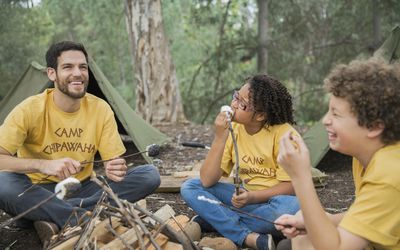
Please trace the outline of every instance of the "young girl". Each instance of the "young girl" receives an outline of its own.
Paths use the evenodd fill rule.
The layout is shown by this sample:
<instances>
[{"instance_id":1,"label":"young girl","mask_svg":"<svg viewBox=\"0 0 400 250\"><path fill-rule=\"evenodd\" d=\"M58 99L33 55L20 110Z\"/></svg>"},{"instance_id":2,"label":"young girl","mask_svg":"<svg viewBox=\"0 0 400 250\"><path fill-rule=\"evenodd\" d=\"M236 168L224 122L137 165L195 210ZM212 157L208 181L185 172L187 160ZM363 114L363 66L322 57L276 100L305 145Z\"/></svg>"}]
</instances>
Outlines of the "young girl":
<instances>
[{"instance_id":1,"label":"young girl","mask_svg":"<svg viewBox=\"0 0 400 250\"><path fill-rule=\"evenodd\" d=\"M257 249L273 249L273 243L271 235L281 235L272 224L237 211L239 209L245 212L273 221L284 213L293 214L297 212L299 207L289 176L277 163L278 150L281 137L288 131L298 135L295 129L290 125L294 123L293 116L292 99L286 88L277 80L267 75L256 75L247 79L239 91L234 92L231 107L233 111L232 122L233 132L237 142L239 165L239 175L242 182L239 196L235 192L235 185L218 181L223 176L228 176L235 167L236 159L232 138L229 134L229 122L225 112L221 112L215 119L215 137L210 150L200 170L200 179L190 179L181 186L181 195L190 207L200 216L196 220L208 223L221 234L241 246L245 246ZM215 201L210 203L204 200ZM224 203L224 206L215 203Z\"/></svg>"}]
</instances>

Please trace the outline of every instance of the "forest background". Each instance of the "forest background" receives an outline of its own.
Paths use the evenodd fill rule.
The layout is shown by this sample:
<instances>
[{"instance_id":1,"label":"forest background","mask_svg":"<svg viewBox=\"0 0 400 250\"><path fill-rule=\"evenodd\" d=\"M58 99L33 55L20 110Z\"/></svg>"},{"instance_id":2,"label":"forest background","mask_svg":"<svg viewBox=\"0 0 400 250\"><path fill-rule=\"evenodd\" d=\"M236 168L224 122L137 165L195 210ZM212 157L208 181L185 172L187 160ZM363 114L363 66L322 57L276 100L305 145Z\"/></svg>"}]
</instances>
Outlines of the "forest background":
<instances>
[{"instance_id":1,"label":"forest background","mask_svg":"<svg viewBox=\"0 0 400 250\"><path fill-rule=\"evenodd\" d=\"M151 39L164 36L166 49L156 61L158 68L149 75L156 75L165 68L174 77L167 77L176 87L178 105L182 105L184 118L195 123L211 123L220 106L230 103L232 90L239 87L247 76L257 73L267 73L282 81L290 90L294 98L295 113L298 125L307 127L320 119L326 110L327 99L322 87L323 79L334 65L348 62L355 58L368 57L379 47L395 25L399 23L400 1L391 0L191 0L48 0L0 0L0 100L13 86L33 59L45 66L44 54L51 43L63 40L72 40L83 43L109 80L128 103L149 122L176 122L176 119L150 119L145 109L138 108L144 93L139 91L138 85L150 80L138 73L153 62L139 62L147 56L137 52L144 46L134 40L144 32L135 33L134 20L139 21L139 25L158 22L162 30L150 30L146 32L156 32L156 36L148 36L142 43L151 43ZM156 85L150 85L150 91L156 91ZM152 48L159 49L160 45Z\"/></svg>"}]
</instances>

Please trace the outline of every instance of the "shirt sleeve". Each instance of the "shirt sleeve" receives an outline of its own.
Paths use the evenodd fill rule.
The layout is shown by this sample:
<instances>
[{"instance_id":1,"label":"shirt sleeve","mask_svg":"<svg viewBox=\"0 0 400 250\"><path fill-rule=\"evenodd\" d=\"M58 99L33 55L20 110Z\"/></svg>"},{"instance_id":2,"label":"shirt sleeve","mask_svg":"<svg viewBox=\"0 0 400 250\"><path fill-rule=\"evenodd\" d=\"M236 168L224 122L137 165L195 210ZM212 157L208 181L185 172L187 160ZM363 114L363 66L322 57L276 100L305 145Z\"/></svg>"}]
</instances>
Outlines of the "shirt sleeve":
<instances>
[{"instance_id":1,"label":"shirt sleeve","mask_svg":"<svg viewBox=\"0 0 400 250\"><path fill-rule=\"evenodd\" d=\"M386 246L394 246L400 241L400 217L398 214L398 210L400 206L400 201L399 197L400 193L398 189L385 183L376 183L368 182L362 186L354 202L342 220L339 226L352 233L360 236L371 242Z\"/></svg>"},{"instance_id":2,"label":"shirt sleeve","mask_svg":"<svg viewBox=\"0 0 400 250\"><path fill-rule=\"evenodd\" d=\"M24 104L20 104L14 108L9 114L6 118L4 122L0 127L0 146L6 150L12 155L16 154L18 150L24 143L27 137L29 129L29 111L22 105Z\"/></svg>"}]
</instances>

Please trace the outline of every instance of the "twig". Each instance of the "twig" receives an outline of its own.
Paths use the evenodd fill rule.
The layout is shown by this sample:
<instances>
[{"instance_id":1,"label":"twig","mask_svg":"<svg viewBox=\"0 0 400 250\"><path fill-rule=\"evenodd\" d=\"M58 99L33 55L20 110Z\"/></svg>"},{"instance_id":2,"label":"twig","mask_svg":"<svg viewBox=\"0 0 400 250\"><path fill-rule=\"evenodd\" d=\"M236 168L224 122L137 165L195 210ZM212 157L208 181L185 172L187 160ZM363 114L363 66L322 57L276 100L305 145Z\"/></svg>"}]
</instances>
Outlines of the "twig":
<instances>
[{"instance_id":1,"label":"twig","mask_svg":"<svg viewBox=\"0 0 400 250\"><path fill-rule=\"evenodd\" d=\"M137 155L141 154L146 153L150 150L148 148L147 150L130 154L128 155L122 156L116 157L118 158L113 158L105 160L101 160L85 161L80 162L81 166L86 165L92 163L94 164L106 162L119 158L123 158L124 159ZM30 190L40 184L49 177L51 176L49 175L47 175L42 178L36 183L33 184L22 192L23 193L18 194L18 198L19 197L23 195Z\"/></svg>"},{"instance_id":2,"label":"twig","mask_svg":"<svg viewBox=\"0 0 400 250\"><path fill-rule=\"evenodd\" d=\"M93 212L89 221L84 228L84 229L76 244L75 245L74 249L80 249L84 243L84 242L90 238L90 236L94 229L95 225L96 218L98 218L105 207L104 206L100 206L104 201L107 197L107 193L103 191L102 195L98 201ZM94 176L94 174L91 175Z\"/></svg>"},{"instance_id":3,"label":"twig","mask_svg":"<svg viewBox=\"0 0 400 250\"><path fill-rule=\"evenodd\" d=\"M133 156L145 153L146 153L150 150L144 150L146 151L142 151L134 153L127 155L120 156L115 158L112 158L104 160L98 160L88 161L84 161L80 162L82 166L83 165L92 163L96 164L97 163L101 163L110 161L116 159L121 158L125 159Z\"/></svg>"},{"instance_id":4,"label":"twig","mask_svg":"<svg viewBox=\"0 0 400 250\"><path fill-rule=\"evenodd\" d=\"M203 196L198 196L198 200L209 202L209 203L219 205L230 209L236 212L247 215L247 216L260 220L264 221L271 224L281 226L287 228L292 228L292 226L288 225L281 224L264 218L254 214L244 211L232 206L227 205L219 201L210 199ZM301 231L305 231L305 229L297 228L297 230Z\"/></svg>"},{"instance_id":5,"label":"twig","mask_svg":"<svg viewBox=\"0 0 400 250\"><path fill-rule=\"evenodd\" d=\"M194 244L192 240L188 234L187 233L182 226L171 212L169 210L169 213L171 217L178 226L185 236L188 238L192 245L196 250L200 250L198 246Z\"/></svg>"},{"instance_id":6,"label":"twig","mask_svg":"<svg viewBox=\"0 0 400 250\"><path fill-rule=\"evenodd\" d=\"M192 243L190 240L189 242L185 239L184 239L176 232L174 228L168 224L165 224L165 231L162 232L167 235L170 239L175 240L175 242L179 242L183 247L186 250L192 250L193 248ZM163 224L165 223L162 219L146 210L135 204L132 204L133 207L137 210L153 219L157 222L161 224Z\"/></svg>"},{"instance_id":7,"label":"twig","mask_svg":"<svg viewBox=\"0 0 400 250\"><path fill-rule=\"evenodd\" d=\"M40 184L49 177L51 176L49 175L47 175L45 176L38 181L38 182L33 184L22 192L23 193L18 194L18 197L20 197L25 194L25 193L29 191Z\"/></svg>"},{"instance_id":8,"label":"twig","mask_svg":"<svg viewBox=\"0 0 400 250\"><path fill-rule=\"evenodd\" d=\"M135 249L131 247L123 238L124 237L121 237L108 223L106 226L108 230L122 242L124 246L130 250L134 250Z\"/></svg>"},{"instance_id":9,"label":"twig","mask_svg":"<svg viewBox=\"0 0 400 250\"><path fill-rule=\"evenodd\" d=\"M235 159L235 176L234 180L236 196L240 194L239 189L240 191L240 187L239 170L239 155L237 143L233 130L231 121L230 114L227 113L226 115L227 115L229 127L229 131L231 135L233 144L234 145Z\"/></svg>"},{"instance_id":10,"label":"twig","mask_svg":"<svg viewBox=\"0 0 400 250\"><path fill-rule=\"evenodd\" d=\"M127 201L124 201L124 204L127 208L128 213L130 213L134 218L134 220L139 226L144 233L149 239L149 240L157 250L161 250L161 249L157 243L154 238L148 230L146 226L144 225L135 211L130 208L132 208L128 203ZM144 249L146 249L145 245L143 243Z\"/></svg>"},{"instance_id":11,"label":"twig","mask_svg":"<svg viewBox=\"0 0 400 250\"><path fill-rule=\"evenodd\" d=\"M0 229L4 228L4 227L9 225L13 222L21 218L30 212L36 209L53 198L59 193L62 191L60 191L51 195L34 206L30 208L24 212L12 218L11 218L4 222L0 224Z\"/></svg>"}]
</instances>

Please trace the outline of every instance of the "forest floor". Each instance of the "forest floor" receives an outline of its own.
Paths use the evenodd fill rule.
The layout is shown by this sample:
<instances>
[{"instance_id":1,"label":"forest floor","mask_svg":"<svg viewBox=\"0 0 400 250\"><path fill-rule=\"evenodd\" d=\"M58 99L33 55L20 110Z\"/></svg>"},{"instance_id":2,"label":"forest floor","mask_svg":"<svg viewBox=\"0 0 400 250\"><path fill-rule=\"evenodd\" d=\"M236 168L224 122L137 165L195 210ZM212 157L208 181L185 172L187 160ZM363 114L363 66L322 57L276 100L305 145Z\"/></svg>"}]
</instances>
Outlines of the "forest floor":
<instances>
[{"instance_id":1,"label":"forest floor","mask_svg":"<svg viewBox=\"0 0 400 250\"><path fill-rule=\"evenodd\" d=\"M202 143L206 145L210 145L213 139L213 127L209 125L182 124L170 126L158 126L158 129L165 133L171 138L171 142L161 147L158 164L161 175L167 175L177 171L191 170L194 165L198 165L205 157L207 153L207 149L185 147L181 146L181 142L192 141ZM331 151L329 151L317 167L328 175L325 187L316 189L322 204L325 208L327 212L335 213L345 211L353 201L354 197L354 189L351 171L351 158L347 156ZM0 230L0 249L41 249L41 244L34 229L14 229L4 228ZM178 193L156 193L146 198L147 208L150 212L154 212L166 204L170 205L177 214L187 215L190 219L194 214L187 206ZM0 222L4 221L10 218L7 214L0 210ZM135 160L130 163L135 165L140 164L144 160ZM128 152L132 150L128 147Z\"/></svg>"}]
</instances>

